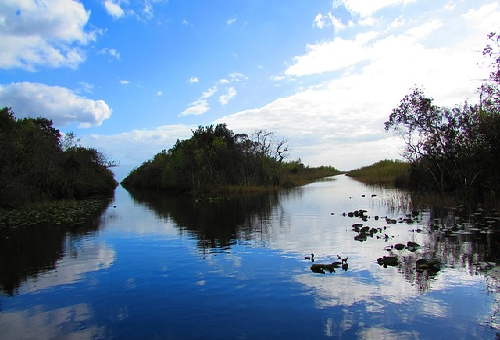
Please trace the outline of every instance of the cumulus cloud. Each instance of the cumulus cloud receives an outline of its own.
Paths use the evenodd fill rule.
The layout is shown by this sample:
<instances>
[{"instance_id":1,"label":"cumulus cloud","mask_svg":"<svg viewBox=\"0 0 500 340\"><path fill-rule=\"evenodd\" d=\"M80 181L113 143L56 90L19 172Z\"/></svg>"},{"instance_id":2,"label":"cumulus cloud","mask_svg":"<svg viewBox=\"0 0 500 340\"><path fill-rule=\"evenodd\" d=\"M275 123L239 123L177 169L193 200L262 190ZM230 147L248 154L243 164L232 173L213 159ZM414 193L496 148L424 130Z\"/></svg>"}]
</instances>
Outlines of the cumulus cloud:
<instances>
[{"instance_id":1,"label":"cumulus cloud","mask_svg":"<svg viewBox=\"0 0 500 340\"><path fill-rule=\"evenodd\" d=\"M289 76L302 76L334 71L354 65L362 61L372 58L371 47L369 44L379 34L373 31L368 33L359 34L353 39L344 39L340 37L336 37L333 41L327 41L312 45L306 45L307 53L294 58L294 63L284 73Z\"/></svg>"},{"instance_id":2,"label":"cumulus cloud","mask_svg":"<svg viewBox=\"0 0 500 340\"><path fill-rule=\"evenodd\" d=\"M115 2L114 0L105 0L104 3L104 7L107 13L113 17L114 18L120 18L124 15L124 11L121 7L119 2Z\"/></svg>"},{"instance_id":3,"label":"cumulus cloud","mask_svg":"<svg viewBox=\"0 0 500 340\"><path fill-rule=\"evenodd\" d=\"M235 21L236 23L236 18L231 18L227 20L227 25L232 25Z\"/></svg>"},{"instance_id":4,"label":"cumulus cloud","mask_svg":"<svg viewBox=\"0 0 500 340\"><path fill-rule=\"evenodd\" d=\"M210 110L207 99L199 99L189 104L187 108L180 114L180 116L195 115L200 115L205 113Z\"/></svg>"},{"instance_id":5,"label":"cumulus cloud","mask_svg":"<svg viewBox=\"0 0 500 340\"><path fill-rule=\"evenodd\" d=\"M63 87L53 86L37 83L22 82L20 83L12 83L5 85L0 85L0 107L11 107L15 112L17 117L36 117L41 116L52 120L55 127L65 126L75 122L79 123L79 127L100 126L104 120L108 119L111 115L112 111L106 103L102 100L94 100L79 96L71 90Z\"/></svg>"},{"instance_id":6,"label":"cumulus cloud","mask_svg":"<svg viewBox=\"0 0 500 340\"><path fill-rule=\"evenodd\" d=\"M199 81L198 77L191 77L189 81L191 83L198 83Z\"/></svg>"},{"instance_id":7,"label":"cumulus cloud","mask_svg":"<svg viewBox=\"0 0 500 340\"><path fill-rule=\"evenodd\" d=\"M0 68L6 69L15 68L20 68L31 71L35 70L36 66L63 67L75 68L86 59L81 47L95 39L95 31L85 30L91 13L85 9L82 3L76 1L56 0L39 1L33 0L13 0L2 3L0 7Z\"/></svg>"},{"instance_id":8,"label":"cumulus cloud","mask_svg":"<svg viewBox=\"0 0 500 340\"><path fill-rule=\"evenodd\" d=\"M243 111L218 119L215 123L227 123L230 129L250 133L257 128L271 130L288 139L293 155L312 165L330 164L345 170L369 164L384 158L399 158L403 146L401 141L384 131L383 125L392 110L414 85L423 86L427 94L435 99L437 105L451 106L460 105L468 98L472 103L477 97L476 91L481 79L487 78L487 70L478 66L486 32L495 29L500 19L500 5L493 3L471 10L463 10L462 16L455 13L440 16L398 17L398 25L394 25L394 19L388 18L387 28L392 24L393 29L366 32L350 38L336 37L332 40L309 45L305 54L295 57L292 64L285 70L285 75L305 79L309 76L335 71L340 71L327 80L286 97L277 99L262 107Z\"/></svg>"},{"instance_id":9,"label":"cumulus cloud","mask_svg":"<svg viewBox=\"0 0 500 340\"><path fill-rule=\"evenodd\" d=\"M237 95L237 92L235 88L233 87L228 87L227 90L226 94L220 96L219 99L219 103L224 106L225 105L227 105L230 99L231 99Z\"/></svg>"}]
</instances>

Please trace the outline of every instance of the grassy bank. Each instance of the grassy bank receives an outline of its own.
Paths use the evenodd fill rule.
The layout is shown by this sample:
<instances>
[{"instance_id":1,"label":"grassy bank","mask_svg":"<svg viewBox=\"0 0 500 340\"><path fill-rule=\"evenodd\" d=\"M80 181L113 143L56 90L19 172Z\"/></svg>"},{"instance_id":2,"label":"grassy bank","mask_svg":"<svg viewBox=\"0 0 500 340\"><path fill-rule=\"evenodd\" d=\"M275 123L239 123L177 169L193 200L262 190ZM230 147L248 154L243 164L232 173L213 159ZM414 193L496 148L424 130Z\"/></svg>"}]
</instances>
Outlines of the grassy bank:
<instances>
[{"instance_id":1,"label":"grassy bank","mask_svg":"<svg viewBox=\"0 0 500 340\"><path fill-rule=\"evenodd\" d=\"M338 170L333 167L329 166L322 166L313 168L309 167L300 166L296 167L290 167L289 164L285 164L285 165L281 171L281 176L280 187L287 188L302 186L313 182L322 178L337 175L344 172Z\"/></svg>"},{"instance_id":2,"label":"grassy bank","mask_svg":"<svg viewBox=\"0 0 500 340\"><path fill-rule=\"evenodd\" d=\"M345 173L329 166L322 166L313 168L307 167L300 163L292 162L294 163L285 163L280 170L280 182L278 186L268 185L267 186L249 185L228 186L222 189L221 192L226 193L259 193L273 191L281 189L285 189L302 186L326 177L332 176Z\"/></svg>"},{"instance_id":3,"label":"grassy bank","mask_svg":"<svg viewBox=\"0 0 500 340\"><path fill-rule=\"evenodd\" d=\"M366 184L376 184L393 186L398 187L405 187L409 184L410 164L408 163L396 160L383 160L367 166L347 172L347 176L354 178Z\"/></svg>"},{"instance_id":4,"label":"grassy bank","mask_svg":"<svg viewBox=\"0 0 500 340\"><path fill-rule=\"evenodd\" d=\"M23 208L15 209L0 209L0 228L5 227L15 227L42 224L69 225L81 224L85 222L88 217L96 212L105 208L109 203L109 199L93 198L94 199L76 200L71 200L55 201L44 203L32 204Z\"/></svg>"}]
</instances>

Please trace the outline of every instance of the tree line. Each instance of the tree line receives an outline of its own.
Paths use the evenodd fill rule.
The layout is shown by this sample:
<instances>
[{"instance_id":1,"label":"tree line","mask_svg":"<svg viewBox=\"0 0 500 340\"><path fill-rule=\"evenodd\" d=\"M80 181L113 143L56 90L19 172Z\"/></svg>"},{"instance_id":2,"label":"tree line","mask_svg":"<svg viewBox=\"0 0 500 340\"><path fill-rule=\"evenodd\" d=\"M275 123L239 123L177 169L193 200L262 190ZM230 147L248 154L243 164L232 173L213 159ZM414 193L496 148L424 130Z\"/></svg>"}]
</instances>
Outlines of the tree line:
<instances>
[{"instance_id":1,"label":"tree line","mask_svg":"<svg viewBox=\"0 0 500 340\"><path fill-rule=\"evenodd\" d=\"M258 187L281 187L294 186L291 179L293 175L310 171L300 161L284 162L289 152L287 140L276 138L274 133L261 130L255 132L251 135L243 134L236 134L224 124L205 126L199 126L197 130L192 131L192 137L185 140L178 140L170 150L163 150L131 172L121 183L125 188L144 188L176 192L190 192L199 194L224 191L231 187L243 188ZM323 168L323 176L334 174L335 168Z\"/></svg>"},{"instance_id":2,"label":"tree line","mask_svg":"<svg viewBox=\"0 0 500 340\"><path fill-rule=\"evenodd\" d=\"M19 207L30 203L64 199L80 199L98 195L110 195L118 184L109 168L116 165L96 149L79 146L73 133L63 135L52 126L52 121L42 117L17 119L11 108L0 108L0 207L5 208Z\"/></svg>"},{"instance_id":3,"label":"tree line","mask_svg":"<svg viewBox=\"0 0 500 340\"><path fill-rule=\"evenodd\" d=\"M490 72L489 78L478 88L479 97L477 103L473 104L466 103L452 108L435 105L432 98L426 96L421 88L414 88L401 101L398 107L394 109L385 125L386 132L391 130L403 138L406 145L403 156L411 163L410 172L410 185L413 189L432 190L443 192L455 192L468 198L474 197L479 199L490 198L496 199L500 190L500 50L500 37L495 33L488 34L489 44L483 49L483 54L489 62Z\"/></svg>"}]
</instances>

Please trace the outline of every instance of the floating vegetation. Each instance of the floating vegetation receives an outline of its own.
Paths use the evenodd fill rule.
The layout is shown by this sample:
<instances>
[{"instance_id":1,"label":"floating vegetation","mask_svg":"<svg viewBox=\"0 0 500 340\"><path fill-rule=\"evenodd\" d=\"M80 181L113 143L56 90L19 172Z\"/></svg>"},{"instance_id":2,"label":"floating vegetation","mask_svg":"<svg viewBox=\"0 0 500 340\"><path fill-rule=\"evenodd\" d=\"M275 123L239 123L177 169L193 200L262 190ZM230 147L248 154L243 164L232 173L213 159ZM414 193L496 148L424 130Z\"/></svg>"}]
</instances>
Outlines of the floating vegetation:
<instances>
[{"instance_id":1,"label":"floating vegetation","mask_svg":"<svg viewBox=\"0 0 500 340\"><path fill-rule=\"evenodd\" d=\"M89 215L100 210L106 206L107 202L102 199L86 199L88 200L70 201L59 202L51 205L39 205L28 208L9 210L0 210L0 227L16 227L42 224L46 223L60 225L70 225L81 224L85 222Z\"/></svg>"}]
</instances>

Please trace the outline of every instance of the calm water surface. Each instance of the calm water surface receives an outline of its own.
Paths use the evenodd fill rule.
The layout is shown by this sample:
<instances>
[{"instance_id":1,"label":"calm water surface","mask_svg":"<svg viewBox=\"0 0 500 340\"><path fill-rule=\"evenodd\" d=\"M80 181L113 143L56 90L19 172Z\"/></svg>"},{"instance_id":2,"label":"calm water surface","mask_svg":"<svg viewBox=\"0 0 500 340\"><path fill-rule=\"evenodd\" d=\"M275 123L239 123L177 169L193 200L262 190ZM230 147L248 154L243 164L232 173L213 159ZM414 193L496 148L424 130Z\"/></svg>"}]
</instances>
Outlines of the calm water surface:
<instances>
[{"instance_id":1,"label":"calm water surface","mask_svg":"<svg viewBox=\"0 0 500 340\"><path fill-rule=\"evenodd\" d=\"M304 339L331 338L358 339L495 339L500 330L498 318L500 274L494 264L498 257L499 242L494 219L482 225L459 220L457 211L438 212L433 209L421 209L417 221L398 221L409 212L399 208L409 199L404 192L365 186L344 176L339 176L279 194L233 197L228 201L194 202L186 198L156 195L131 194L118 187L114 199L103 213L76 227L51 226L0 230L0 338L5 339ZM337 255L349 259L347 271L338 268L335 273L318 274L310 270L311 262L304 257L315 253L315 263L330 263L337 260ZM443 263L439 272L416 271L415 263L418 258L437 258ZM361 242L354 239L353 222L383 230ZM413 241L421 245L415 252L386 250L386 246ZM377 257L398 256L399 266L385 268L377 263ZM367 221L342 215L360 209L366 209ZM397 224L388 224L386 217L398 220Z\"/></svg>"}]
</instances>

